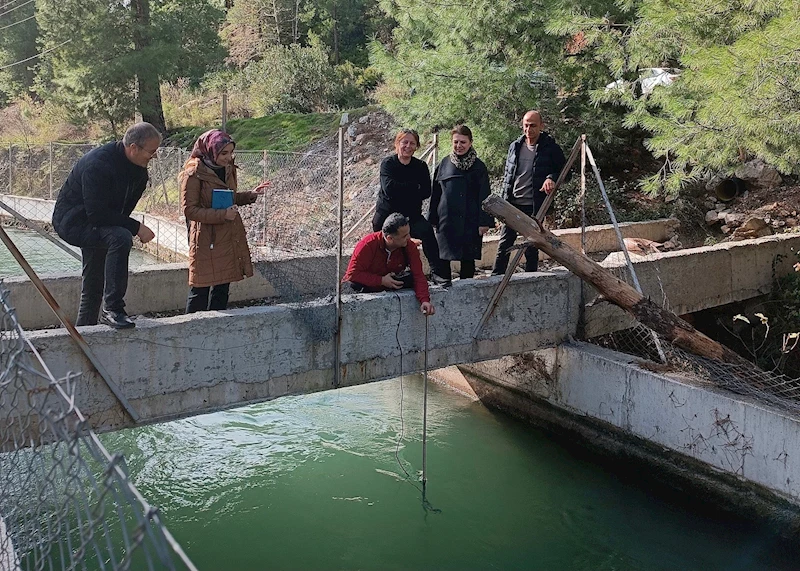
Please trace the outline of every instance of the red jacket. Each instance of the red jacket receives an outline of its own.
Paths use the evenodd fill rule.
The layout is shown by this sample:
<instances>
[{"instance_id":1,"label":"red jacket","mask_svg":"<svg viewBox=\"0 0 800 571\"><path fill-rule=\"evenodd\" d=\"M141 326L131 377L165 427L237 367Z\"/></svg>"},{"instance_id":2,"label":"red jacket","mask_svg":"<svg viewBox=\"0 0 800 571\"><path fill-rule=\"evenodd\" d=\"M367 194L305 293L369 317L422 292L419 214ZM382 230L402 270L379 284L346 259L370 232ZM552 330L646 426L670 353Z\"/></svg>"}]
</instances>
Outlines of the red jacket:
<instances>
[{"instance_id":1,"label":"red jacket","mask_svg":"<svg viewBox=\"0 0 800 571\"><path fill-rule=\"evenodd\" d=\"M399 273L408 265L413 276L415 294L420 303L429 302L430 298L427 282L423 272L421 259L416 244L410 240L405 248L405 257L401 248L388 253L382 232L378 231L370 234L361 239L356 246L342 281L358 283L373 291L383 291L387 289L381 283L382 277L389 273Z\"/></svg>"}]
</instances>

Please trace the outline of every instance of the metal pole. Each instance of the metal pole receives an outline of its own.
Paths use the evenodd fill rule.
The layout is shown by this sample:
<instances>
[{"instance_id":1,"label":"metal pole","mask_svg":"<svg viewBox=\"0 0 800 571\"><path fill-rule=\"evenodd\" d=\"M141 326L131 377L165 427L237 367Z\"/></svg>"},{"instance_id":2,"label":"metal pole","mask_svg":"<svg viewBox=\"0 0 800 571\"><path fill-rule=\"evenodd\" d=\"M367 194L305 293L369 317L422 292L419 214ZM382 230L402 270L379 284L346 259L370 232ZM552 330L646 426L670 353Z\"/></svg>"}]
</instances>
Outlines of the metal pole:
<instances>
[{"instance_id":1,"label":"metal pole","mask_svg":"<svg viewBox=\"0 0 800 571\"><path fill-rule=\"evenodd\" d=\"M7 211L16 219L28 228L33 230L46 239L79 261L81 260L81 255L68 247L62 242L54 237L49 233L44 230L35 222L27 218L12 208L4 202L0 200L0 208Z\"/></svg>"},{"instance_id":2,"label":"metal pole","mask_svg":"<svg viewBox=\"0 0 800 571\"><path fill-rule=\"evenodd\" d=\"M438 146L439 144L438 131L433 133L433 140L431 156L432 156L432 165L431 174L435 170L438 164Z\"/></svg>"},{"instance_id":3,"label":"metal pole","mask_svg":"<svg viewBox=\"0 0 800 571\"><path fill-rule=\"evenodd\" d=\"M600 173L588 144L584 143L584 146L587 158L592 167L596 179L600 188L603 199L610 216L619 244L624 256L631 275L632 280L638 293L644 295L633 265L631 260L621 232L601 177ZM666 363L666 356L663 350L660 340L654 331L650 330L656 350L662 362Z\"/></svg>"},{"instance_id":4,"label":"metal pole","mask_svg":"<svg viewBox=\"0 0 800 571\"><path fill-rule=\"evenodd\" d=\"M112 381L110 376L91 350L86 342L58 304L52 295L7 234L0 225L0 238L31 280L37 289L65 327L69 334L86 356L93 367L117 398L124 409L137 424L140 417L132 407L118 386Z\"/></svg>"},{"instance_id":5,"label":"metal pole","mask_svg":"<svg viewBox=\"0 0 800 571\"><path fill-rule=\"evenodd\" d=\"M8 194L13 196L12 183L12 172L13 168L12 151L13 148L11 143L9 143L8 154L9 167L8 182Z\"/></svg>"},{"instance_id":6,"label":"metal pole","mask_svg":"<svg viewBox=\"0 0 800 571\"><path fill-rule=\"evenodd\" d=\"M266 197L261 201L262 205L262 218L263 222L262 227L262 245L267 246L267 227L266 223L267 211L267 201ZM263 149L262 182L268 181L268 151Z\"/></svg>"},{"instance_id":7,"label":"metal pole","mask_svg":"<svg viewBox=\"0 0 800 571\"><path fill-rule=\"evenodd\" d=\"M49 144L49 199L52 200L53 198L53 144L51 141Z\"/></svg>"},{"instance_id":8,"label":"metal pole","mask_svg":"<svg viewBox=\"0 0 800 571\"><path fill-rule=\"evenodd\" d=\"M585 202L586 180L585 172L586 170L586 136L584 133L581 137L581 168L580 189L581 211L581 253L586 256L586 217Z\"/></svg>"},{"instance_id":9,"label":"metal pole","mask_svg":"<svg viewBox=\"0 0 800 571\"><path fill-rule=\"evenodd\" d=\"M638 278L634 269L615 215L613 210L598 168L588 144L584 145L587 158L592 167L596 180L598 184L606 207L609 213L612 224L615 230L619 246L623 254L631 273L631 277L635 288L641 295L642 291Z\"/></svg>"},{"instance_id":10,"label":"metal pole","mask_svg":"<svg viewBox=\"0 0 800 571\"><path fill-rule=\"evenodd\" d=\"M429 321L427 313L425 316L425 330L424 353L424 366L423 389L423 426L422 449L422 476L423 496L426 492L427 474L427 399L428 377L428 325Z\"/></svg>"},{"instance_id":11,"label":"metal pole","mask_svg":"<svg viewBox=\"0 0 800 571\"><path fill-rule=\"evenodd\" d=\"M339 147L338 158L338 238L336 260L336 311L335 316L336 324L335 365L334 388L339 387L341 383L341 343L342 297L341 279L342 275L343 239L344 191L344 126L340 125L338 133L338 143Z\"/></svg>"},{"instance_id":12,"label":"metal pole","mask_svg":"<svg viewBox=\"0 0 800 571\"><path fill-rule=\"evenodd\" d=\"M226 132L227 122L227 106L228 100L227 102L228 96L227 91L223 91L222 98L222 111L221 130Z\"/></svg>"}]
</instances>

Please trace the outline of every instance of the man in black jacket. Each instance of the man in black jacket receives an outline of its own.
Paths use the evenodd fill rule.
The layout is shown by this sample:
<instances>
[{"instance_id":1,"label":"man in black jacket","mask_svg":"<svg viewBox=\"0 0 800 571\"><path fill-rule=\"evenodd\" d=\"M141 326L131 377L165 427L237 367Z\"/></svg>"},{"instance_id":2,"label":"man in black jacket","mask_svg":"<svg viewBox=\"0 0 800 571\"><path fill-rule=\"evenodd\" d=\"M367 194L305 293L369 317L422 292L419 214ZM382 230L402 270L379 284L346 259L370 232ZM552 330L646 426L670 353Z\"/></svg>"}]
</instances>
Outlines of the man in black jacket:
<instances>
[{"instance_id":1,"label":"man in black jacket","mask_svg":"<svg viewBox=\"0 0 800 571\"><path fill-rule=\"evenodd\" d=\"M543 131L544 125L539 111L531 110L524 115L522 122L523 135L511 144L508 153L505 168L502 192L505 199L529 216L535 216L547 196L555 187L555 183L566 161L562 150L551 136ZM511 248L517 236L516 232L507 225L503 225L492 275L501 275L505 273L509 261ZM535 272L538 267L538 249L528 246L525 251L525 272Z\"/></svg>"},{"instance_id":2,"label":"man in black jacket","mask_svg":"<svg viewBox=\"0 0 800 571\"><path fill-rule=\"evenodd\" d=\"M76 325L94 325L100 322L115 328L130 328L136 325L126 314L124 298L127 289L129 256L134 234L145 243L155 238L153 231L130 216L145 189L148 179L147 165L156 154L161 141L161 134L150 123L137 123L128 129L121 142L108 143L87 153L73 167L58 195L53 216L53 225L58 235L68 243L81 248L82 258L82 286L80 304ZM101 300L104 309L100 316Z\"/></svg>"}]
</instances>

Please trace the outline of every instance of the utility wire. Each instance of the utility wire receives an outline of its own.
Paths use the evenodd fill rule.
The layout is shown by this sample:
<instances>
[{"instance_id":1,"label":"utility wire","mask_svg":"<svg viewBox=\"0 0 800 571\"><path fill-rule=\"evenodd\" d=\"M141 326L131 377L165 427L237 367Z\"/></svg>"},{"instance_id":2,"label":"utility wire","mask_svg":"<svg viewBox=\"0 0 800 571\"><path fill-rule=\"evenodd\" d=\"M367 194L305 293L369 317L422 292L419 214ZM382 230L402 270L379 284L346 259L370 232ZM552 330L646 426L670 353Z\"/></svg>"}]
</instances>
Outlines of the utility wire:
<instances>
[{"instance_id":1,"label":"utility wire","mask_svg":"<svg viewBox=\"0 0 800 571\"><path fill-rule=\"evenodd\" d=\"M32 15L28 17L13 23L0 28L0 30L4 30L6 29L25 22L35 18L35 15Z\"/></svg>"},{"instance_id":2,"label":"utility wire","mask_svg":"<svg viewBox=\"0 0 800 571\"><path fill-rule=\"evenodd\" d=\"M5 3L2 7L2 9L6 9L20 1L21 0L10 0L10 1Z\"/></svg>"},{"instance_id":3,"label":"utility wire","mask_svg":"<svg viewBox=\"0 0 800 571\"><path fill-rule=\"evenodd\" d=\"M36 0L28 0L22 4L19 5L9 9L4 12L0 12L0 17L4 16L14 11L35 1Z\"/></svg>"},{"instance_id":4,"label":"utility wire","mask_svg":"<svg viewBox=\"0 0 800 571\"><path fill-rule=\"evenodd\" d=\"M72 39L69 39L53 47L34 55L22 60L6 65L0 66L0 71L26 62L40 57L72 41Z\"/></svg>"}]
</instances>

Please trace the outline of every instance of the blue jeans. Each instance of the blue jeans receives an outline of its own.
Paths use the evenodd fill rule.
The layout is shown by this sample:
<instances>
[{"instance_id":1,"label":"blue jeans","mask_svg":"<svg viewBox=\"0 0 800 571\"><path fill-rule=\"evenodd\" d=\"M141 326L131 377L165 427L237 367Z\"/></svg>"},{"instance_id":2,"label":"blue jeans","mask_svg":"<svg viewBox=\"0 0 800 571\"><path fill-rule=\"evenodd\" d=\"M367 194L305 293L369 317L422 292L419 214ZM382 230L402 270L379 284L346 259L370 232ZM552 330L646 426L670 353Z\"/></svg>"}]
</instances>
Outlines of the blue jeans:
<instances>
[{"instance_id":1,"label":"blue jeans","mask_svg":"<svg viewBox=\"0 0 800 571\"><path fill-rule=\"evenodd\" d=\"M130 231L120 226L96 227L91 234L91 238L81 245L82 263L82 286L80 303L76 325L97 325L101 304L110 312L124 311L125 306L124 297L126 293L128 282L129 259L133 237Z\"/></svg>"}]
</instances>

